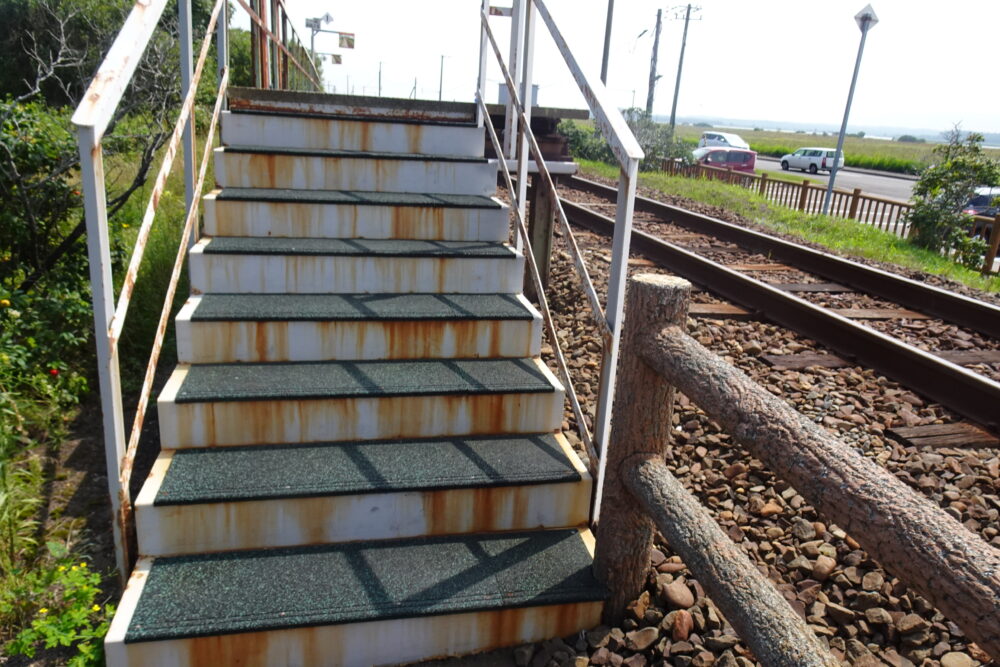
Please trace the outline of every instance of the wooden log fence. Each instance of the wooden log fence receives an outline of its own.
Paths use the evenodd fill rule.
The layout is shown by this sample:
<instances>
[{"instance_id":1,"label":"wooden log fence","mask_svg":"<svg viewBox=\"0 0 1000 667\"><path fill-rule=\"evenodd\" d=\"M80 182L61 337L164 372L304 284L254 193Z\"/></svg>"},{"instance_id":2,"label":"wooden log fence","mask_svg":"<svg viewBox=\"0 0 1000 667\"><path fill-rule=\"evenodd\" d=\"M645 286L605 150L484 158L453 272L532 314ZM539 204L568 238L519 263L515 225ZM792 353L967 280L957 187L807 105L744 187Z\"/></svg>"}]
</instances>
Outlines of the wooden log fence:
<instances>
[{"instance_id":1,"label":"wooden log fence","mask_svg":"<svg viewBox=\"0 0 1000 667\"><path fill-rule=\"evenodd\" d=\"M613 428L609 445L603 516L597 532L595 571L608 587L611 596L605 607L605 623L620 623L626 604L640 594L649 562L654 524L700 582L731 625L764 664L774 667L828 667L839 664L771 583L766 579L742 550L737 547L693 496L670 474L663 462L664 448L669 442L674 388L638 356L647 335L665 324L682 325L686 321L691 284L675 277L644 275L629 280L626 319L624 326L617 401L613 409Z\"/></svg>"},{"instance_id":2,"label":"wooden log fence","mask_svg":"<svg viewBox=\"0 0 1000 667\"><path fill-rule=\"evenodd\" d=\"M808 180L798 183L768 177L766 173L758 175L698 164L686 165L673 160L663 160L662 165L663 172L672 175L723 181L756 191L762 196L778 204L810 214L821 213L826 186L811 184ZM853 191L835 188L831 200L830 215L859 221L900 237L906 237L909 232L907 217L913 206L908 202L866 195L857 187ZM988 240L988 248L984 261L982 273L990 273L1000 247L1000 232L992 233L1000 224L1000 214L994 218L981 216L973 216L974 228L982 230L983 238Z\"/></svg>"},{"instance_id":3,"label":"wooden log fence","mask_svg":"<svg viewBox=\"0 0 1000 667\"><path fill-rule=\"evenodd\" d=\"M664 403L676 387L826 517L849 533L872 556L908 586L925 597L993 657L1000 658L1000 552L880 466L861 455L688 337L681 316L689 287L681 280L641 275L631 280L618 396L629 398L616 402L606 490L606 513L598 531L596 567L611 590L612 605L639 595L635 570L646 572L651 526L640 512L649 512L673 549L678 552L730 622L756 653L763 638L757 633L794 632L792 625L777 629L756 625L767 621L762 584L749 573L734 586L718 576L723 567L734 565L723 553L719 539L708 532L715 526L698 525L701 508L661 508L661 501L679 502L662 460L662 449L668 441L670 419L658 424L670 411ZM772 646L781 655L757 653L765 664L825 664L821 662L783 662L789 656ZM616 562L610 557L635 552L639 553ZM742 595L739 605L726 597ZM715 567L703 561L722 559Z\"/></svg>"}]
</instances>

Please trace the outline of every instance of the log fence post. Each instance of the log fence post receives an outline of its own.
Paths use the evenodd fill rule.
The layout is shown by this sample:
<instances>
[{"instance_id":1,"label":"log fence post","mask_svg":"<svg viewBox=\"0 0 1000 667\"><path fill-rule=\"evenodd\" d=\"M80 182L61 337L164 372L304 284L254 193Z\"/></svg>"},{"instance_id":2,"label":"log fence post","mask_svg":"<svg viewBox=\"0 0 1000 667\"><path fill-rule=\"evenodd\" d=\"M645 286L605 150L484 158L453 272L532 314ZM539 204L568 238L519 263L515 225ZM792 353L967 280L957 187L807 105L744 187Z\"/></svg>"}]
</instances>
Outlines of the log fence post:
<instances>
[{"instance_id":1,"label":"log fence post","mask_svg":"<svg viewBox=\"0 0 1000 667\"><path fill-rule=\"evenodd\" d=\"M762 196L766 196L767 192L768 176L766 172L760 175L758 192Z\"/></svg>"},{"instance_id":2,"label":"log fence post","mask_svg":"<svg viewBox=\"0 0 1000 667\"><path fill-rule=\"evenodd\" d=\"M805 212L807 202L810 185L809 179L805 179L800 187L800 190L798 206L798 210Z\"/></svg>"},{"instance_id":3,"label":"log fence post","mask_svg":"<svg viewBox=\"0 0 1000 667\"><path fill-rule=\"evenodd\" d=\"M992 266L1000 248L1000 213L998 213L994 219L989 240L989 246L984 258L984 263L981 272L984 275L992 272Z\"/></svg>"},{"instance_id":4,"label":"log fence post","mask_svg":"<svg viewBox=\"0 0 1000 667\"><path fill-rule=\"evenodd\" d=\"M664 455L672 427L673 386L643 361L639 354L645 337L668 325L674 330L685 328L691 284L676 277L645 274L629 279L626 320L623 328L618 385L619 400L615 402L603 501L602 522L598 525L594 571L609 589L610 597L605 607L604 622L615 625L621 622L627 603L640 595L648 568L654 527L658 528L708 593L728 621L762 662L772 667L833 667L839 664L775 588L665 466Z\"/></svg>"},{"instance_id":5,"label":"log fence post","mask_svg":"<svg viewBox=\"0 0 1000 667\"><path fill-rule=\"evenodd\" d=\"M853 191L850 202L848 216L847 214L848 219L857 219L857 212L862 192L861 188L855 188Z\"/></svg>"}]
</instances>

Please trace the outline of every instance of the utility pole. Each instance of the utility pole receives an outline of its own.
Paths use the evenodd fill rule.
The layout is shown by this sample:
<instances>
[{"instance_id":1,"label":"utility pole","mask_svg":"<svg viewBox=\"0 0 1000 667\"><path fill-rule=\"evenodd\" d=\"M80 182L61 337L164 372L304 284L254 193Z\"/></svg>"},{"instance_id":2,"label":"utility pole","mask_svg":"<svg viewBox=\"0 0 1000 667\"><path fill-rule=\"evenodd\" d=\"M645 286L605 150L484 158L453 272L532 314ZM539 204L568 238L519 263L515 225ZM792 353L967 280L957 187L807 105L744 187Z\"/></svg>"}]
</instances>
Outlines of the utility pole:
<instances>
[{"instance_id":1,"label":"utility pole","mask_svg":"<svg viewBox=\"0 0 1000 667\"><path fill-rule=\"evenodd\" d=\"M382 61L379 62L378 81L378 96L381 97L382 93Z\"/></svg>"},{"instance_id":2,"label":"utility pole","mask_svg":"<svg viewBox=\"0 0 1000 667\"><path fill-rule=\"evenodd\" d=\"M692 9L692 4L687 4L685 14L685 20L680 54L677 73L670 120L670 137L673 138L675 127L677 103L678 99L686 41L689 23ZM701 8L695 8L696 11Z\"/></svg>"},{"instance_id":3,"label":"utility pole","mask_svg":"<svg viewBox=\"0 0 1000 667\"><path fill-rule=\"evenodd\" d=\"M661 29L662 13L662 9L657 9L654 43L652 51L650 69L646 108L646 113L650 116L652 113L656 81L661 77L656 74L657 67L658 47Z\"/></svg>"},{"instance_id":4,"label":"utility pole","mask_svg":"<svg viewBox=\"0 0 1000 667\"><path fill-rule=\"evenodd\" d=\"M608 0L608 6L602 63L601 72L601 80L603 84L607 85L607 73L609 61L609 52L611 36L613 14L614 0Z\"/></svg>"},{"instance_id":5,"label":"utility pole","mask_svg":"<svg viewBox=\"0 0 1000 667\"><path fill-rule=\"evenodd\" d=\"M442 101L443 81L443 64L445 56L441 54L440 58L439 81L439 101Z\"/></svg>"},{"instance_id":6,"label":"utility pole","mask_svg":"<svg viewBox=\"0 0 1000 667\"><path fill-rule=\"evenodd\" d=\"M861 36L853 75L833 163L830 172L827 189L825 194L822 212L824 216L828 214L835 182L839 167L852 102L868 30L880 21L869 3L854 18L861 32Z\"/></svg>"}]
</instances>

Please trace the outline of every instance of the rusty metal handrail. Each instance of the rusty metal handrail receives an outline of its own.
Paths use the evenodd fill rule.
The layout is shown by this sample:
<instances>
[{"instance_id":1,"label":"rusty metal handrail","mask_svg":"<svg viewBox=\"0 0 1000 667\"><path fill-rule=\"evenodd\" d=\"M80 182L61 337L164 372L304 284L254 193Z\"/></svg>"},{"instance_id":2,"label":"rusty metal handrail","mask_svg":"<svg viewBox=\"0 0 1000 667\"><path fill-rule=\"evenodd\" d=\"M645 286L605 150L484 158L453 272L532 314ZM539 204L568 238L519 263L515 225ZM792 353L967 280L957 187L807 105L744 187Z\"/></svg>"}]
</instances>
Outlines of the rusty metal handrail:
<instances>
[{"instance_id":1,"label":"rusty metal handrail","mask_svg":"<svg viewBox=\"0 0 1000 667\"><path fill-rule=\"evenodd\" d=\"M531 241L520 210L514 207L514 211L517 231L525 247L525 255L529 268L529 273L535 289L544 323L555 355L561 380L565 387L577 424L577 428L588 455L588 468L592 475L596 474L597 462L599 458L593 444L592 435L587 427L565 358L562 352L557 330L544 291L544 287L532 248ZM506 161L500 159L499 164L509 193L513 198L516 192ZM500 143L492 123L485 123L493 146L498 155L502 154ZM477 105L483 115L488 118L488 111L484 102L477 92L476 97Z\"/></svg>"},{"instance_id":2,"label":"rusty metal handrail","mask_svg":"<svg viewBox=\"0 0 1000 667\"><path fill-rule=\"evenodd\" d=\"M511 10L511 71L507 68L489 26L488 4L484 1L480 10L481 40L479 95L482 99L485 76L485 53L488 40L502 71L509 92L505 125L508 148L516 152L518 181L513 203L519 218L523 219L526 201L528 153L533 153L541 177L555 200L556 217L567 236L575 267L580 277L603 343L603 358L594 425L597 459L597 481L593 501L592 522L599 519L618 355L630 234L639 162L645 155L620 112L612 103L602 82L590 80L580 67L543 0L514 0ZM530 128L530 101L534 34L534 26L540 16L595 117L597 126L609 144L620 165L619 191L616 212L617 227L613 242L606 306L602 308L559 200L552 180ZM520 250L524 241L519 234L515 240ZM483 116L484 108L477 111L477 120ZM506 157L498 151L501 161Z\"/></svg>"},{"instance_id":3,"label":"rusty metal handrail","mask_svg":"<svg viewBox=\"0 0 1000 667\"><path fill-rule=\"evenodd\" d=\"M247 13L251 19L266 36L268 40L274 43L309 80L316 88L319 91L323 91L322 84L302 66L287 47L268 29L265 21L247 4L245 0L237 0L238 3ZM310 61L314 71L318 75L315 64L312 60L312 54L310 54ZM284 10L284 6L281 2L282 9Z\"/></svg>"}]
</instances>

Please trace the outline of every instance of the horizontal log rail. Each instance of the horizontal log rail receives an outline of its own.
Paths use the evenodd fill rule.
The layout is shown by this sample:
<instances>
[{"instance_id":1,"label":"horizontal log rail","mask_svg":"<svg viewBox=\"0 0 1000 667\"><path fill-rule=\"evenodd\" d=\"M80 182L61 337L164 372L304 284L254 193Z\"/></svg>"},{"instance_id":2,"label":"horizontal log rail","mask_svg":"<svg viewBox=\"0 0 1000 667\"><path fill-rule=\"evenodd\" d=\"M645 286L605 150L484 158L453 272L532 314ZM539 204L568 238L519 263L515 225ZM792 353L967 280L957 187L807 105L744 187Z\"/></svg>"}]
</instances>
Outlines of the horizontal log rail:
<instances>
[{"instance_id":1,"label":"horizontal log rail","mask_svg":"<svg viewBox=\"0 0 1000 667\"><path fill-rule=\"evenodd\" d=\"M628 323L623 334L628 345L619 391L633 398L616 413L612 452L614 467L608 486L625 487L645 506L654 501L649 460L655 453L650 442L666 443L667 427L651 425L653 410L676 387L721 425L733 438L790 485L823 515L847 531L874 558L929 601L995 658L1000 656L1000 552L881 467L862 456L690 338L677 318L662 316L668 309L656 309L648 304L675 303L686 287L645 276L631 280L628 316L639 324ZM617 572L608 577L614 601L637 594L633 580ZM599 532L598 553L605 538L605 549L623 548ZM715 600L734 627L743 620L732 617L720 600ZM713 572L699 572L697 563L685 561L699 579ZM645 559L649 547L632 540ZM607 525L622 524L611 514ZM648 319L647 310L658 313L655 320ZM650 291L653 296L630 296ZM599 561L608 570L606 556ZM625 384L634 378L642 384ZM703 582L708 590L715 582ZM671 547L682 549L674 540ZM666 411L660 406L658 418Z\"/></svg>"}]
</instances>

